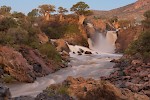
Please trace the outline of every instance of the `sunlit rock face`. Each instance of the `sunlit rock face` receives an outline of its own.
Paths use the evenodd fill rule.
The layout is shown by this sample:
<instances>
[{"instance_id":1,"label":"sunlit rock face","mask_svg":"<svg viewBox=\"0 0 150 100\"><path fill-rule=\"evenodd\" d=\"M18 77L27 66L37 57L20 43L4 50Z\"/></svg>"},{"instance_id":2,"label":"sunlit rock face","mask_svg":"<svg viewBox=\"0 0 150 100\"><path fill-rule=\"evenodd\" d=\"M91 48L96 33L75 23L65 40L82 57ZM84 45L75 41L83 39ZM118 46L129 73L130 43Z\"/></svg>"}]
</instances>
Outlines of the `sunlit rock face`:
<instances>
[{"instance_id":1,"label":"sunlit rock face","mask_svg":"<svg viewBox=\"0 0 150 100\"><path fill-rule=\"evenodd\" d=\"M33 67L26 62L28 61L24 58L22 57L24 56L20 55L22 54L16 51L12 48L11 48L4 46L5 47L1 46L0 47L0 64L4 66L5 66L4 69L5 71L11 75L11 76L20 81L27 82L33 82L35 79L35 75L33 73Z\"/></svg>"},{"instance_id":2,"label":"sunlit rock face","mask_svg":"<svg viewBox=\"0 0 150 100\"><path fill-rule=\"evenodd\" d=\"M118 32L118 37L116 41L116 52L122 52L128 47L131 42L137 39L138 39L139 36L142 31L142 27L141 26L137 26L133 28L124 29L126 30L122 29Z\"/></svg>"},{"instance_id":3,"label":"sunlit rock face","mask_svg":"<svg viewBox=\"0 0 150 100\"><path fill-rule=\"evenodd\" d=\"M149 5L150 5L150 0L139 0L134 4L134 8L137 9L138 9L144 6Z\"/></svg>"}]
</instances>

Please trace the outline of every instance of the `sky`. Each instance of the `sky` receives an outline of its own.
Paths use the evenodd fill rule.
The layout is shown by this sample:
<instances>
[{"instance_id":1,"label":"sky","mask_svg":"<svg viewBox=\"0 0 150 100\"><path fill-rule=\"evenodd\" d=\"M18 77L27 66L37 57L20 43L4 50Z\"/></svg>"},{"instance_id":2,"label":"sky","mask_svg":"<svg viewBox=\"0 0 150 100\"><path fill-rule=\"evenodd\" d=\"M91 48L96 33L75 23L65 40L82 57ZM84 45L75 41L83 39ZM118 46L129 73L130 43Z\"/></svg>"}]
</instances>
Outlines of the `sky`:
<instances>
[{"instance_id":1,"label":"sky","mask_svg":"<svg viewBox=\"0 0 150 100\"><path fill-rule=\"evenodd\" d=\"M32 10L32 9L37 8L38 8L39 5L46 4L51 4L56 6L57 9L60 6L67 8L68 10L73 6L71 5L78 3L76 2L82 1L86 3L90 6L90 9L95 10L110 10L116 8L121 7L134 2L138 0L0 0L0 6L6 5L7 6L11 6L12 10L13 11L22 12L26 14Z\"/></svg>"}]
</instances>

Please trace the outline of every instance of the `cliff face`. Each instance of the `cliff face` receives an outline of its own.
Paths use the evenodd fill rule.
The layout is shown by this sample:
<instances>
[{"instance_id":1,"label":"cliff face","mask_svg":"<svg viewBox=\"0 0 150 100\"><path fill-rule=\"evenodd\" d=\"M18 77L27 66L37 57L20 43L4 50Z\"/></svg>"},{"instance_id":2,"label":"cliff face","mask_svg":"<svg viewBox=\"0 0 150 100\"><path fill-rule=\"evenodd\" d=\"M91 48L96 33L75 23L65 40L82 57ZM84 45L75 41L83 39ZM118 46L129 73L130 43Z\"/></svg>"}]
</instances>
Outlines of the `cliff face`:
<instances>
[{"instance_id":1,"label":"cliff face","mask_svg":"<svg viewBox=\"0 0 150 100\"><path fill-rule=\"evenodd\" d=\"M116 41L116 52L124 52L125 50L133 40L136 40L142 31L142 27L140 26L136 26L138 27L135 27L131 28L133 27L126 29L121 29L118 33L118 37Z\"/></svg>"},{"instance_id":2,"label":"cliff face","mask_svg":"<svg viewBox=\"0 0 150 100\"><path fill-rule=\"evenodd\" d=\"M142 20L144 18L143 15L144 12L150 9L150 0L139 0L134 3L127 5L126 6L115 9L108 11L101 11L95 10L93 11L94 13L93 17L94 16L99 16L108 18L109 17L118 16L120 20L121 19L126 19L130 20L128 19L133 20L133 19L136 20Z\"/></svg>"}]
</instances>

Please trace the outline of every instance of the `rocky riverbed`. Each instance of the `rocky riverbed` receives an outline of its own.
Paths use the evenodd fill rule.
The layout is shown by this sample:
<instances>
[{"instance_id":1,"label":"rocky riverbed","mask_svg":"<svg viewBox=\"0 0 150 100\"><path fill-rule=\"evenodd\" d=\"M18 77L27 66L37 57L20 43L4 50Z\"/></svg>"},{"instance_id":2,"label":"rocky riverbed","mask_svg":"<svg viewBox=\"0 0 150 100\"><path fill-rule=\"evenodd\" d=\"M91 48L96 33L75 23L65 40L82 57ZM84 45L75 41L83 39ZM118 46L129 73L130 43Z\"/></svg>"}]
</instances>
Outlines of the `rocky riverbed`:
<instances>
[{"instance_id":1,"label":"rocky riverbed","mask_svg":"<svg viewBox=\"0 0 150 100\"><path fill-rule=\"evenodd\" d=\"M132 91L139 94L143 94L149 96L150 98L150 63L144 63L142 60L138 59L132 59L134 58L129 59L128 57L123 56L121 59L116 61L114 60L116 63L117 64L113 67L116 68L116 72L115 70L109 77L101 77L102 79L107 80L116 85L117 87L130 89Z\"/></svg>"}]
</instances>

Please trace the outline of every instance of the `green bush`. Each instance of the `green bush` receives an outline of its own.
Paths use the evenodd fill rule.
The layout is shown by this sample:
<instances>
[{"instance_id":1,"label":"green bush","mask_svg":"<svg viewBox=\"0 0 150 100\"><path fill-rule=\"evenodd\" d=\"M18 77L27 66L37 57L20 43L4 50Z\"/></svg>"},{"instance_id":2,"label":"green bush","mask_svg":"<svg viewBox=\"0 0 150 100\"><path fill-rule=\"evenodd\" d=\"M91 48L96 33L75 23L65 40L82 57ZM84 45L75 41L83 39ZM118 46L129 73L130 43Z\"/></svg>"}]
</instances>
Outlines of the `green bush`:
<instances>
[{"instance_id":1,"label":"green bush","mask_svg":"<svg viewBox=\"0 0 150 100\"><path fill-rule=\"evenodd\" d=\"M65 34L70 34L74 33L79 34L80 32L79 28L78 30L78 25L76 24L63 23L57 22L51 22L53 23L43 25L41 28L42 31L46 33L47 36L48 34L49 38L54 39L58 39L64 37Z\"/></svg>"},{"instance_id":2,"label":"green bush","mask_svg":"<svg viewBox=\"0 0 150 100\"><path fill-rule=\"evenodd\" d=\"M138 40L137 40L132 43L131 44L127 50L126 51L127 54L134 55L138 53L139 54L145 59L149 59L150 57L150 45L149 47L150 41L150 31L146 31L146 32L141 33L141 35L140 35Z\"/></svg>"},{"instance_id":3,"label":"green bush","mask_svg":"<svg viewBox=\"0 0 150 100\"><path fill-rule=\"evenodd\" d=\"M68 87L60 84L54 85L56 84L52 84L51 86L46 89L46 90L49 94L49 96L51 96L55 94L64 94L69 95Z\"/></svg>"},{"instance_id":4,"label":"green bush","mask_svg":"<svg viewBox=\"0 0 150 100\"><path fill-rule=\"evenodd\" d=\"M12 18L6 18L8 17L4 18L1 20L0 21L0 31L6 31L10 28L14 28L17 27L17 22Z\"/></svg>"},{"instance_id":5,"label":"green bush","mask_svg":"<svg viewBox=\"0 0 150 100\"><path fill-rule=\"evenodd\" d=\"M23 29L18 27L19 28L11 28L7 31L6 36L7 45L8 44L26 44L28 41L29 36L27 31Z\"/></svg>"},{"instance_id":6,"label":"green bush","mask_svg":"<svg viewBox=\"0 0 150 100\"><path fill-rule=\"evenodd\" d=\"M59 53L56 51L55 47L50 44L51 43L45 43L47 44L42 44L39 49L40 53L45 55L49 58L58 62L62 61L61 60L61 57Z\"/></svg>"},{"instance_id":7,"label":"green bush","mask_svg":"<svg viewBox=\"0 0 150 100\"><path fill-rule=\"evenodd\" d=\"M14 81L14 78L12 76L5 74L4 75L2 78L5 83L10 83Z\"/></svg>"}]
</instances>

